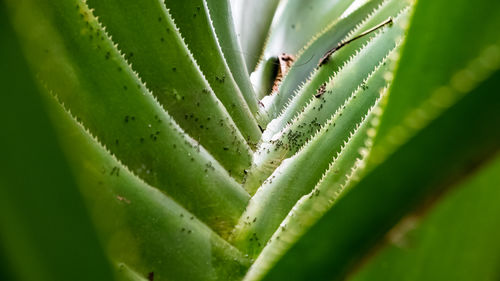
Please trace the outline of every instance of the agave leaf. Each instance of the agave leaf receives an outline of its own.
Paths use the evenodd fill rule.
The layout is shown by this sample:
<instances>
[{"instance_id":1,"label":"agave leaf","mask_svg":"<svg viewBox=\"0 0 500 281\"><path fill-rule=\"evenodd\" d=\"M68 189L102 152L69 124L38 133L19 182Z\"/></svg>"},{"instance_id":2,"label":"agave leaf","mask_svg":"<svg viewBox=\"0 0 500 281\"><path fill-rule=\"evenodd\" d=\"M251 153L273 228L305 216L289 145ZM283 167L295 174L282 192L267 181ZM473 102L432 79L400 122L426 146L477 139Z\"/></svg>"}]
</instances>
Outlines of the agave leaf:
<instances>
[{"instance_id":1,"label":"agave leaf","mask_svg":"<svg viewBox=\"0 0 500 281\"><path fill-rule=\"evenodd\" d=\"M250 80L243 53L238 39L236 34L232 12L229 0L205 0L209 11L210 18L213 24L213 28L216 33L220 47L233 76L247 103L254 114L257 112L257 100Z\"/></svg>"},{"instance_id":2,"label":"agave leaf","mask_svg":"<svg viewBox=\"0 0 500 281\"><path fill-rule=\"evenodd\" d=\"M257 96L260 101L259 103L260 107L256 117L258 122L261 127L266 125L269 121L269 117L266 113L266 103L268 104L271 102L267 101L266 95L271 93L277 77L280 65L278 58L273 57L261 63L259 67L256 71L252 73L251 78L252 84L254 88L255 92Z\"/></svg>"},{"instance_id":3,"label":"agave leaf","mask_svg":"<svg viewBox=\"0 0 500 281\"><path fill-rule=\"evenodd\" d=\"M53 119L56 123L82 192L86 198L88 208L91 213L100 237L111 259L117 262L126 264L141 276L147 277L152 273L157 279L192 280L231 280L240 274L245 267L247 262L243 255L185 209L160 191L148 185L136 176L115 158L58 105L56 99L49 99Z\"/></svg>"},{"instance_id":4,"label":"agave leaf","mask_svg":"<svg viewBox=\"0 0 500 281\"><path fill-rule=\"evenodd\" d=\"M149 278L149 272L147 277L148 278L144 277L142 276L138 273L134 271L124 263L120 263L116 264L114 269L115 271L115 275L113 280L120 281L148 281L150 280L146 279ZM152 274L153 278L154 278L154 273ZM14 280L12 278L8 280Z\"/></svg>"},{"instance_id":5,"label":"agave leaf","mask_svg":"<svg viewBox=\"0 0 500 281\"><path fill-rule=\"evenodd\" d=\"M400 23L402 25L407 29L408 22L413 12L413 8L416 2L415 0L392 1L386 0L368 17L361 22L348 34L344 40L353 38L363 33L367 30L381 24L390 18L393 19L399 16L400 13L406 9L410 9L410 15L403 18ZM349 45L345 51L339 53L333 62L337 68L341 68L344 62L347 61L352 54L348 50L354 51L365 45L376 36L376 32L371 32L349 43Z\"/></svg>"},{"instance_id":6,"label":"agave leaf","mask_svg":"<svg viewBox=\"0 0 500 281\"><path fill-rule=\"evenodd\" d=\"M386 242L380 250L347 280L400 280L404 281L413 280L495 280L498 276L498 266L500 262L500 227L496 222L500 214L500 205L498 201L500 194L498 187L500 180L500 159L497 154L493 162L482 167L468 179L440 198L430 206L406 217L397 224L388 234Z\"/></svg>"},{"instance_id":7,"label":"agave leaf","mask_svg":"<svg viewBox=\"0 0 500 281\"><path fill-rule=\"evenodd\" d=\"M375 102L379 97L380 88L364 93L356 92L352 97L359 96L358 98L352 98L344 105L345 110L337 112L319 131L306 146L293 156L282 163L257 191L250 201L232 236L232 243L252 256L258 255L271 236L279 227L286 232L286 225L281 224L292 208L301 197L311 192L324 173L328 170L330 164L337 154L341 152L343 144L359 132L364 135L363 130L358 130L359 125L363 127L363 123L367 123Z\"/></svg>"},{"instance_id":8,"label":"agave leaf","mask_svg":"<svg viewBox=\"0 0 500 281\"><path fill-rule=\"evenodd\" d=\"M27 56L41 79L91 132L132 170L149 184L165 192L221 234L227 232L240 216L249 198L248 194L240 186L208 152L195 141L185 134L182 130L162 108L131 70L126 62L103 32L98 23L82 1L53 1L49 2L25 1L10 1L11 10L19 33L22 37ZM185 176L188 171L195 176Z\"/></svg>"},{"instance_id":9,"label":"agave leaf","mask_svg":"<svg viewBox=\"0 0 500 281\"><path fill-rule=\"evenodd\" d=\"M486 156L499 149L500 131L491 129L491 125L500 122L497 112L500 101L496 92L500 75L500 59L498 55L499 43L491 46L483 46L474 59L459 63L466 66L455 73L473 73L474 80L466 89L460 88L446 92L438 91L424 95L430 97L401 119L407 127L415 132L411 137L395 139L400 147L392 154L386 154L384 159L366 175L357 186L340 199L329 212L303 236L277 264L263 280L324 280L339 279L369 246L413 206L441 186L448 186L450 180L467 171L472 162L481 162ZM420 32L425 32L426 36L415 37L407 42L408 48L403 51L403 56L418 56L421 49L416 46L426 47L428 38L432 38L433 45L439 45L440 49L453 48L433 29L434 25L447 25L455 27L455 20L463 19L452 12L449 20L440 19L438 23L426 19L434 13L424 13L420 12L415 14L413 29L418 31L409 31L409 38ZM407 98L405 88L425 84L426 80L407 79L408 86L398 90L394 88L389 97L403 94ZM421 0L418 7L423 11L441 7L434 1ZM489 12L490 7L486 3L483 10L488 12L480 16L486 21L494 22L499 20ZM396 84L400 74L415 66L401 62L396 75ZM461 5L462 17L470 12L469 2L463 1ZM442 86L448 89L453 89L455 80L451 78ZM445 68L440 76L455 77ZM431 57L433 64L440 64L440 57ZM321 237L328 237L321 245L316 243ZM421 64L420 72L425 72L426 68ZM463 128L467 128L468 133L464 134ZM490 42L498 38L488 38ZM301 267L296 266L300 260Z\"/></svg>"},{"instance_id":10,"label":"agave leaf","mask_svg":"<svg viewBox=\"0 0 500 281\"><path fill-rule=\"evenodd\" d=\"M444 1L438 1L431 3L420 4L420 8L415 16L418 20L412 22L412 28L409 32L408 47L406 51L409 55L403 55L401 62L401 70L395 75L399 76L396 80L381 123L380 132L375 140L374 151L369 161L373 166L382 161L394 150L441 112L454 103L478 84L492 69L496 69L499 55L498 45L500 24L500 3L496 2L480 1L477 6L462 0L448 9ZM442 11L446 11L446 20L441 15ZM421 108L430 108L423 112Z\"/></svg>"},{"instance_id":11,"label":"agave leaf","mask_svg":"<svg viewBox=\"0 0 500 281\"><path fill-rule=\"evenodd\" d=\"M1 258L0 275L3 280L48 281L72 279L80 281L97 280L113 280L111 267L99 241L85 208L83 200L57 140L56 134L46 113L31 74L21 53L18 41L10 24L4 1L0 5L0 35L2 39L0 55L0 81L3 85L2 100L0 104L0 117L3 121L0 142L3 148L0 164L0 240Z\"/></svg>"},{"instance_id":12,"label":"agave leaf","mask_svg":"<svg viewBox=\"0 0 500 281\"><path fill-rule=\"evenodd\" d=\"M108 0L104 1L88 1L90 7L95 8L95 12L128 60L139 74L159 101L184 130L204 147L227 169L233 171L232 175L240 180L250 160L250 148L225 109L214 94L183 41L170 16L161 2L153 0L141 1L127 1Z\"/></svg>"},{"instance_id":13,"label":"agave leaf","mask_svg":"<svg viewBox=\"0 0 500 281\"><path fill-rule=\"evenodd\" d=\"M446 1L421 1L419 4L399 69L396 75L395 85L390 96L389 105L394 99L406 102L402 109L407 112L398 119L384 117L389 132L395 124L399 124L398 135L390 134L377 138L393 142L378 142L379 148L372 150L371 159L375 159L377 164L356 187L338 202L278 263L264 280L333 280L338 280L374 241L416 203L439 186L467 170L472 159L481 162L485 156L499 149L499 130L491 130L491 125L500 121L495 111L500 102L495 93L498 88L500 59L498 43L489 47L487 43L498 40L492 30L498 23L497 9L486 3L472 8L470 3L463 1L455 6L447 19L435 16L442 11ZM477 26L470 26L470 32L481 30L478 40L472 60L465 56L454 56L457 51L449 52L457 41L470 42L467 34L458 36L450 31L472 10L477 11L473 15L481 20L473 21ZM467 91L442 91L456 86L457 80L450 71L457 66L454 73L473 73L473 84L468 84ZM424 92L419 85L436 83L435 76L439 82L431 89L442 88L438 91ZM330 237L320 245L314 242L321 237ZM453 40L443 37L443 29L448 31ZM423 58L423 54L429 55L423 63L413 64ZM415 96L407 95L407 90L415 88ZM393 105L391 111L398 112L398 108ZM452 69L447 63L454 60ZM482 29L485 21L489 28ZM464 95L473 89L471 93L461 100ZM423 96L424 102L416 103ZM468 79L461 81L472 82Z\"/></svg>"},{"instance_id":14,"label":"agave leaf","mask_svg":"<svg viewBox=\"0 0 500 281\"><path fill-rule=\"evenodd\" d=\"M315 135L318 130L333 118L340 119L331 125L336 135L332 140L328 142L333 151L339 151L343 141L354 128L360 117L365 115L368 110L378 96L381 89L389 85L389 81L384 80L384 75L390 68L386 65L388 59L384 59L359 87L349 94L345 95L346 99L341 105L337 105L338 101L334 100L339 96L332 94L334 91L327 90L324 95L331 95L331 97L322 97L317 101L313 99L307 107L308 111L305 111L294 120L279 137L262 144L255 158L256 164L250 172L246 180L245 185L246 189L253 194L254 187L258 187L284 160L295 154ZM337 95L345 94L341 92ZM320 113L324 108L324 112Z\"/></svg>"},{"instance_id":15,"label":"agave leaf","mask_svg":"<svg viewBox=\"0 0 500 281\"><path fill-rule=\"evenodd\" d=\"M330 164L330 166L316 186L309 194L303 196L294 206L272 236L245 276L244 281L260 280L273 266L286 251L335 203L336 199L347 191L356 180L356 174L364 168L365 159L371 146L379 116L382 112L380 108L376 107L363 123L353 132Z\"/></svg>"},{"instance_id":16,"label":"agave leaf","mask_svg":"<svg viewBox=\"0 0 500 281\"><path fill-rule=\"evenodd\" d=\"M375 92L384 87L385 80L383 75L390 69L383 66L386 57L395 46L400 44L399 40L405 32L405 28L399 25L409 14L409 9L405 9L395 20L394 26L376 36L354 57L346 63L344 67L331 76L331 64L329 63L321 67L308 83L297 94L280 117L272 122L263 136L263 141L255 155L251 171L245 182L245 188L251 193L263 180L267 178L274 169L281 161L296 153L311 137L345 102L356 90L363 91L374 87ZM345 112L349 114L363 116L362 112ZM318 91L324 92L318 99ZM353 127L342 133L347 134ZM339 141L345 139L340 137Z\"/></svg>"},{"instance_id":17,"label":"agave leaf","mask_svg":"<svg viewBox=\"0 0 500 281\"><path fill-rule=\"evenodd\" d=\"M257 100L253 99L251 104L247 104L244 97L234 79L226 62L208 13L208 8L204 0L181 1L171 0L167 0L163 2L169 10L185 41L192 52L206 78L219 99L224 105L241 131L244 136L251 145L255 145L260 138L261 132L252 113L257 111Z\"/></svg>"},{"instance_id":18,"label":"agave leaf","mask_svg":"<svg viewBox=\"0 0 500 281\"><path fill-rule=\"evenodd\" d=\"M12 281L16 280L13 276L10 269L9 269L6 267L10 264L6 261L8 261L6 257L6 250L2 248L1 251L2 254L0 256L0 278L2 278L2 280L12 280Z\"/></svg>"},{"instance_id":19,"label":"agave leaf","mask_svg":"<svg viewBox=\"0 0 500 281\"><path fill-rule=\"evenodd\" d=\"M296 54L313 36L325 28L331 22L339 19L344 12L355 0L313 0L306 3L300 0L289 0L280 2L270 28L269 38L266 43L263 53L263 60L278 56L282 53Z\"/></svg>"},{"instance_id":20,"label":"agave leaf","mask_svg":"<svg viewBox=\"0 0 500 281\"><path fill-rule=\"evenodd\" d=\"M298 51L295 55L295 61L279 86L278 91L293 92L299 85L307 80L307 76L313 71L322 55L326 53L333 46L337 45L343 37L374 10L383 0L374 0L369 2L346 16L333 21L325 27L325 29L314 35L309 42ZM252 73L252 78L260 98L264 98L264 102L269 103L267 100L273 100L277 97L273 97L276 93L270 92L274 81L273 73L269 73L267 64L275 61L275 58L270 58L259 65L258 69ZM266 115L271 108L262 108L257 117L260 125L266 125L269 121L270 117ZM267 95L271 95L271 97L264 97ZM286 90L287 87L293 90ZM324 36L321 35L330 33Z\"/></svg>"},{"instance_id":21,"label":"agave leaf","mask_svg":"<svg viewBox=\"0 0 500 281\"><path fill-rule=\"evenodd\" d=\"M301 91L305 84L310 84L316 89L333 73L339 72L347 62L351 61L360 51L377 33L371 33L352 42L334 53L329 62L328 71L317 70L318 63L321 57L330 49L385 21L390 17L395 18L407 7L411 5L411 1L404 1L388 0L380 4L381 1L371 1L366 4L344 18L335 21L324 30L317 35L299 52L297 60L288 73L281 84L277 93L267 97L262 101L265 106L259 113L259 121L262 126L266 126L269 121L277 117L281 112L281 125L276 127L276 122L266 134L271 136L298 113L304 102L289 101L299 99L297 91ZM289 103L299 103L294 107ZM310 81L314 76L316 83Z\"/></svg>"},{"instance_id":22,"label":"agave leaf","mask_svg":"<svg viewBox=\"0 0 500 281\"><path fill-rule=\"evenodd\" d=\"M280 0L263 0L259 1L249 0L231 0L231 2L237 35L241 44L243 54L245 58L248 72L253 71L259 60L259 57L268 34L270 26L277 9Z\"/></svg>"},{"instance_id":23,"label":"agave leaf","mask_svg":"<svg viewBox=\"0 0 500 281\"><path fill-rule=\"evenodd\" d=\"M264 75L263 69L266 63L273 60L282 54L297 54L301 48L317 34L332 22L337 21L347 8L352 4L353 0L338 0L334 1L316 0L309 1L305 3L299 0L291 0L287 1L281 1L278 7L269 31L268 38L264 46L261 57L260 62L252 76L259 98L261 98L268 94L270 89L261 84L257 84L258 81L266 81L265 77L256 78Z\"/></svg>"},{"instance_id":24,"label":"agave leaf","mask_svg":"<svg viewBox=\"0 0 500 281\"><path fill-rule=\"evenodd\" d=\"M350 270L371 245L400 218L428 194L434 192L465 174L471 165L475 165L489 155L499 149L500 137L499 130L491 131L491 125L500 122L497 110L500 105L500 100L495 92L499 85L500 72L498 72L472 93L462 100L405 144L369 173L353 188L338 201L278 262L262 280L342 280L344 274ZM464 135L463 128L468 128L470 134Z\"/></svg>"},{"instance_id":25,"label":"agave leaf","mask_svg":"<svg viewBox=\"0 0 500 281\"><path fill-rule=\"evenodd\" d=\"M144 277L140 275L125 264L121 263L116 266L116 280L119 281L149 281ZM153 273L153 278L154 276L154 271Z\"/></svg>"}]
</instances>

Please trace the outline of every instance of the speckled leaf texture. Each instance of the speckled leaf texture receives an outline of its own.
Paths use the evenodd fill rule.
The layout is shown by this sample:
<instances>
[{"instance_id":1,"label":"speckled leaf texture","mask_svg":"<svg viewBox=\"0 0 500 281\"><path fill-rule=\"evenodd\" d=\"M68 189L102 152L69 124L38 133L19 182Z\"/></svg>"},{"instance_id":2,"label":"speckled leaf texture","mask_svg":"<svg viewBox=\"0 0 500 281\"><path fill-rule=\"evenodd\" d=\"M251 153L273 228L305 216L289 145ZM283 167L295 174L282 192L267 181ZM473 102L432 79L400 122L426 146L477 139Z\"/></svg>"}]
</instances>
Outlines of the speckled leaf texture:
<instances>
[{"instance_id":1,"label":"speckled leaf texture","mask_svg":"<svg viewBox=\"0 0 500 281\"><path fill-rule=\"evenodd\" d=\"M497 280L500 276L499 205L500 99L500 4L491 1L397 0L142 0L0 0L0 79L2 83L0 189L0 279L11 281L56 281L77 280L120 281L174 281L443 280Z\"/></svg>"}]
</instances>

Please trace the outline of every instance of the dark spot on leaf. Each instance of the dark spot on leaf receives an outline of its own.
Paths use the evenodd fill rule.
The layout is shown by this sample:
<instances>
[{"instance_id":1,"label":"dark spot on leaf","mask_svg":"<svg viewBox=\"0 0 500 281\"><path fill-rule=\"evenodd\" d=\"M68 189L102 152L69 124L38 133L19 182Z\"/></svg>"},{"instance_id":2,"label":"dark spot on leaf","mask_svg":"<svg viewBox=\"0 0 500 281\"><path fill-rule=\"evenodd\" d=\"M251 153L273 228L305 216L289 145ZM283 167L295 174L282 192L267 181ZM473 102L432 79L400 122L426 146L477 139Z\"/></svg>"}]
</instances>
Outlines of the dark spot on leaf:
<instances>
[{"instance_id":1,"label":"dark spot on leaf","mask_svg":"<svg viewBox=\"0 0 500 281\"><path fill-rule=\"evenodd\" d=\"M322 84L318 89L315 95L314 96L314 97L319 98L326 92L326 82Z\"/></svg>"},{"instance_id":2,"label":"dark spot on leaf","mask_svg":"<svg viewBox=\"0 0 500 281\"><path fill-rule=\"evenodd\" d=\"M114 175L119 176L119 171L120 171L118 166L114 166L116 167L113 167L110 173L110 175Z\"/></svg>"}]
</instances>

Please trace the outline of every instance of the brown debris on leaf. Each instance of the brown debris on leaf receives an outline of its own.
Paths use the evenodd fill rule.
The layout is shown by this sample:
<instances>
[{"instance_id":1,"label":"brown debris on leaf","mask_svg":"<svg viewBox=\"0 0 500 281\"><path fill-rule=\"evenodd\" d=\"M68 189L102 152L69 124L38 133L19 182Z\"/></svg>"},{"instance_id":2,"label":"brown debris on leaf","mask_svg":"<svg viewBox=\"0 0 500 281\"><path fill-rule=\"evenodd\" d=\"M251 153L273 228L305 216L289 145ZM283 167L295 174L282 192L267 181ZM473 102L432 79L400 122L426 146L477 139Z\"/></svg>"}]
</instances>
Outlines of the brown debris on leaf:
<instances>
[{"instance_id":1,"label":"brown debris on leaf","mask_svg":"<svg viewBox=\"0 0 500 281\"><path fill-rule=\"evenodd\" d=\"M131 203L130 200L127 199L127 198L117 195L116 197L119 201L129 204Z\"/></svg>"},{"instance_id":2,"label":"brown debris on leaf","mask_svg":"<svg viewBox=\"0 0 500 281\"><path fill-rule=\"evenodd\" d=\"M279 63L278 67L278 71L275 79L273 85L271 94L273 94L277 92L280 85L284 77L294 62L295 61L295 57L293 55L284 53L279 56L278 57L278 63Z\"/></svg>"},{"instance_id":3,"label":"brown debris on leaf","mask_svg":"<svg viewBox=\"0 0 500 281\"><path fill-rule=\"evenodd\" d=\"M326 85L328 84L324 83L317 89L316 95L315 93L314 97L319 98L326 92Z\"/></svg>"},{"instance_id":4,"label":"brown debris on leaf","mask_svg":"<svg viewBox=\"0 0 500 281\"><path fill-rule=\"evenodd\" d=\"M341 41L343 42L338 43L338 45L329 50L323 55L319 61L317 68L318 69L323 65L329 62L331 55L345 46L354 41L382 28L387 25L392 25L394 20L390 16L387 20L368 30L346 41Z\"/></svg>"}]
</instances>

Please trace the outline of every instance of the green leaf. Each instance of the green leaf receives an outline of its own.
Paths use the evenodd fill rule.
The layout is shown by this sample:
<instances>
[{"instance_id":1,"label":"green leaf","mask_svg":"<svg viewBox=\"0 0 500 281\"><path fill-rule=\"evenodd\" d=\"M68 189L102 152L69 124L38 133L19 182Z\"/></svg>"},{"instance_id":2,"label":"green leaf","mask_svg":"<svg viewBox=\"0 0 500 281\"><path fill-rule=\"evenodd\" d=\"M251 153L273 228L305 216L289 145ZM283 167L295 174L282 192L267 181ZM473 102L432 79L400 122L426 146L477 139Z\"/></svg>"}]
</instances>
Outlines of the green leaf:
<instances>
[{"instance_id":1,"label":"green leaf","mask_svg":"<svg viewBox=\"0 0 500 281\"><path fill-rule=\"evenodd\" d=\"M257 113L257 99L253 90L248 71L246 67L244 56L238 39L236 34L233 17L229 0L206 0L207 5L211 20L213 24L213 28L217 36L220 47L233 76L246 101L253 113Z\"/></svg>"},{"instance_id":2,"label":"green leaf","mask_svg":"<svg viewBox=\"0 0 500 281\"><path fill-rule=\"evenodd\" d=\"M145 277L141 276L136 272L131 269L126 265L123 263L121 263L117 265L116 274L117 275L116 280L121 281L148 281ZM153 276L154 278L154 274L153 272Z\"/></svg>"},{"instance_id":3,"label":"green leaf","mask_svg":"<svg viewBox=\"0 0 500 281\"><path fill-rule=\"evenodd\" d=\"M7 251L2 247L1 242L0 245L0 251L0 276L1 280L7 280L14 281L19 279L16 279L12 276L11 269L7 267L12 265L8 261L8 260L5 255Z\"/></svg>"},{"instance_id":4,"label":"green leaf","mask_svg":"<svg viewBox=\"0 0 500 281\"><path fill-rule=\"evenodd\" d=\"M328 169L313 190L299 199L274 233L245 276L245 281L256 280L260 280L274 265L281 257L325 212L331 208L337 198L343 194L351 187L353 182L356 182L359 171L363 170L367 152L371 147L373 136L378 119L381 112L380 108L375 108L365 121L361 123L355 131L351 133L348 140L344 142L342 148L330 164Z\"/></svg>"},{"instance_id":5,"label":"green leaf","mask_svg":"<svg viewBox=\"0 0 500 281\"><path fill-rule=\"evenodd\" d=\"M171 117L165 112L132 71L111 42L102 31L98 23L82 1L53 1L49 2L27 1L11 1L10 3L19 35L23 36L23 43L28 57L43 82L97 138L130 169L149 184L165 192L221 234L227 233L242 213L249 199L249 195L243 189L205 149L184 133ZM195 176L186 176L187 172Z\"/></svg>"},{"instance_id":6,"label":"green leaf","mask_svg":"<svg viewBox=\"0 0 500 281\"><path fill-rule=\"evenodd\" d=\"M241 131L244 136L251 145L255 145L259 140L261 133L252 112L256 112L257 108L257 104L256 99L253 99L251 104L247 104L232 75L224 57L211 21L209 17L205 0L178 1L174 0L167 0L163 2L169 10L185 41L189 48L192 52L206 78L219 99L224 105Z\"/></svg>"},{"instance_id":7,"label":"green leaf","mask_svg":"<svg viewBox=\"0 0 500 281\"><path fill-rule=\"evenodd\" d=\"M381 161L416 131L422 127L450 105L472 89L491 69L495 69L499 54L498 48L500 23L500 2L482 1L475 3L463 0L456 1L451 5L445 1L424 1L419 2L408 36L407 47L403 52L399 70L396 74L395 82L391 90L391 95L381 122L380 132L375 140L374 151L370 161L375 164ZM435 104L430 112L422 112L422 108L431 104Z\"/></svg>"},{"instance_id":8,"label":"green leaf","mask_svg":"<svg viewBox=\"0 0 500 281\"><path fill-rule=\"evenodd\" d=\"M385 21L390 17L395 18L412 5L412 1L404 1L388 0L377 6L378 1L369 2L348 16L335 22L317 36L299 53L297 61L291 68L281 84L277 93L262 100L265 108L259 112L259 122L264 126L271 120L277 117L280 122L274 120L273 124L268 125L266 135L273 134L299 113L304 104L309 100L309 96L301 94L310 86L315 90L332 76L338 76L347 65L363 68L364 72L359 73L360 77L370 71L370 65L373 65L380 54L387 47L381 39L376 43L369 44L379 32L373 32L350 43L333 54L327 64L318 69L318 63L321 57L331 48L354 37L359 34L376 26ZM377 57L369 48L379 52ZM395 34L393 41L401 41L395 36L399 34ZM342 81L342 77L336 77L337 81ZM399 25L397 28L402 36ZM401 21L406 20L407 14ZM358 77L351 74L352 78Z\"/></svg>"},{"instance_id":9,"label":"green leaf","mask_svg":"<svg viewBox=\"0 0 500 281\"><path fill-rule=\"evenodd\" d=\"M241 44L243 54L246 60L246 64L248 72L251 72L256 66L260 58L263 46L267 38L270 26L277 9L280 0L263 0L259 1L249 0L231 0L231 4L237 33Z\"/></svg>"},{"instance_id":10,"label":"green leaf","mask_svg":"<svg viewBox=\"0 0 500 281\"><path fill-rule=\"evenodd\" d=\"M500 102L495 90L499 88L500 74L498 70L476 89L411 139L369 173L343 197L292 247L263 280L340 280L345 273L358 262L363 253L371 246L399 219L427 196L437 191L468 171L469 167L480 163L490 154L499 150L500 131L491 129L491 125L500 122L500 118L497 112ZM469 133L463 134L463 128L467 128Z\"/></svg>"},{"instance_id":11,"label":"green leaf","mask_svg":"<svg viewBox=\"0 0 500 281\"><path fill-rule=\"evenodd\" d=\"M464 280L496 280L499 276L498 266L500 265L500 225L495 223L500 215L500 205L497 200L500 196L500 190L498 186L500 179L500 159L497 155L493 161L484 166L478 167L478 171L468 179L440 198L435 202L416 213L411 214L400 221L397 226L388 233L387 242L356 272L347 280L359 281L364 280L396 280L400 281L419 280Z\"/></svg>"},{"instance_id":12,"label":"green leaf","mask_svg":"<svg viewBox=\"0 0 500 281\"><path fill-rule=\"evenodd\" d=\"M276 231L285 230L286 226L282 222L303 195L309 194L328 169L330 164L342 150L343 144L359 132L365 135L362 130L357 129L365 123L369 123L368 119L379 96L379 89L375 89L367 93L356 93L352 96L361 96L357 98L351 98L345 106L345 112L340 111L335 114L302 149L290 158L285 160L260 187L250 201L232 236L233 244L251 255L256 256Z\"/></svg>"},{"instance_id":13,"label":"green leaf","mask_svg":"<svg viewBox=\"0 0 500 281\"><path fill-rule=\"evenodd\" d=\"M311 40L298 51L295 55L295 61L290 68L287 75L284 77L278 90L282 92L292 92L298 88L301 83L305 82L310 74L318 64L320 57L330 49L335 46L358 24L372 12L383 0L376 0L368 2L345 17L337 19L332 22L323 30L313 36ZM262 62L258 69L252 75L256 89L258 89L259 97L263 98L267 95L273 95L279 93L270 93L274 78L268 70L268 64L277 62L273 57ZM260 110L258 120L261 125L265 125L269 122L266 110ZM272 111L268 107L267 111Z\"/></svg>"},{"instance_id":14,"label":"green leaf","mask_svg":"<svg viewBox=\"0 0 500 281\"><path fill-rule=\"evenodd\" d=\"M124 263L140 276L147 277L152 273L157 279L192 280L232 280L242 275L248 263L241 253L221 238L192 214L159 190L148 185L137 177L116 159L74 120L53 98L49 97L48 102L51 108L52 117L56 124L60 136L69 157L71 166L75 174L100 237L111 259L118 263ZM202 206L195 206L203 212L207 209Z\"/></svg>"},{"instance_id":15,"label":"green leaf","mask_svg":"<svg viewBox=\"0 0 500 281\"><path fill-rule=\"evenodd\" d=\"M250 193L261 184L281 161L295 154L316 132L322 126L331 118L333 113L343 110L340 115L344 112L352 116L363 116L367 109L356 111L344 110L342 106L351 95L358 96L366 90L370 93L377 93L382 88L386 87L389 83L385 81L386 72L394 69L385 66L386 58L391 51L401 44L400 39L405 34L405 27L400 25L408 17L410 9L406 8L396 19L394 25L382 31L370 41L338 71L334 72L335 65L333 60L320 68L292 99L280 117L272 121L263 135L263 140L255 155L251 171L245 182L245 187ZM341 126L348 126L343 129L337 128L340 133L332 143L332 150L337 149L344 138L342 134L346 135L352 130L356 123L349 123L345 118ZM361 95L361 99L370 100L370 95ZM324 93L318 98L316 97L321 88ZM396 50L393 55L397 56Z\"/></svg>"},{"instance_id":16,"label":"green leaf","mask_svg":"<svg viewBox=\"0 0 500 281\"><path fill-rule=\"evenodd\" d=\"M0 33L2 40L0 55L0 81L3 86L2 102L0 104L0 117L3 121L0 144L3 148L0 164L0 238L1 258L0 275L2 280L45 281L82 280L113 280L111 267L100 244L66 160L60 148L53 128L43 106L39 94L8 19L4 2L0 4Z\"/></svg>"},{"instance_id":17,"label":"green leaf","mask_svg":"<svg viewBox=\"0 0 500 281\"><path fill-rule=\"evenodd\" d=\"M492 125L500 122L497 112L500 102L497 93L500 79L500 62L498 37L478 38L482 44L471 57L454 57L460 62L453 62L461 67L451 73L447 63L451 58L445 52L455 53L454 41L468 40L467 33L457 35L451 32L465 16L470 15L470 11L488 11L480 16L478 21L488 23L480 34L495 27L499 17L490 12L491 7L486 4L482 6L464 1L447 17L434 18L445 2L420 0L418 5L400 65L388 101L396 100L405 101L407 110L399 119L382 119L381 126L387 126L389 131L396 127L397 134L387 134L381 129L382 139L392 141L376 143L370 157L376 160L372 168L361 181L335 204L331 210L300 239L276 265L263 280L339 280L354 267L358 265L366 252L396 222L425 198L455 182L457 178L470 170L471 165L476 165L500 149L500 131L492 129ZM432 85L433 78L425 73L429 69L443 79L430 89L420 87L428 82ZM443 57L431 57L426 61L421 55L436 49ZM448 42L440 30L446 30L458 38ZM408 89L423 97L421 102L407 94ZM404 61L413 61L416 56L420 58L417 67ZM457 9L461 11L461 15L457 16ZM423 72L422 79L417 79ZM442 65L435 68L430 66Z\"/></svg>"},{"instance_id":18,"label":"green leaf","mask_svg":"<svg viewBox=\"0 0 500 281\"><path fill-rule=\"evenodd\" d=\"M309 0L268 0L118 1L76 0L6 0L9 15L26 57L15 62L26 59L48 100L60 138L56 140L45 118L29 124L26 120L46 116L38 109L39 99L16 99L21 109L6 102L6 136L2 135L6 158L0 177L0 279L15 277L30 280L66 280L75 274L99 266L95 273L108 276L82 276L87 280L245 280L344 280L348 278L379 279L379 275L407 273L406 278L426 277L439 279L456 265L440 261L453 258L465 271L458 278L496 278L500 244L494 241L500 230L488 223L499 210L487 183L499 178L492 169L481 185L488 194L467 194L438 202L450 208L440 219L424 216L422 227L406 233L407 217L469 176L500 151L499 113L500 63L500 4L459 0L451 5L442 0L420 0L406 42L406 28L415 0ZM93 256L73 256L77 248L59 222L72 227L74 223L53 209L70 191L69 202L60 202L80 224L74 237L82 242L82 252L91 251ZM18 78L16 65L12 63L0 68L5 91L16 87L38 95L29 73L20 71L27 86L9 85ZM450 230L428 238L424 234L438 226L462 220L453 215L461 215L469 228L456 235ZM59 183L69 171L74 171L67 188L79 183L79 193L72 189L57 194ZM415 259L396 251L405 247L405 238L418 242ZM440 250L430 264L419 263L425 254ZM386 234L395 235L395 248L381 243ZM469 196L481 206L468 215ZM19 181L39 188L32 192L18 188ZM51 170L53 161L60 163L62 176ZM380 265L389 260L395 266L386 272ZM11 62L10 51L2 52L1 57ZM469 251L474 260L470 261L459 250ZM262 53L258 69L248 76ZM69 269L53 273L61 263ZM455 238L465 244L450 247ZM57 149L62 143L67 159ZM26 116L12 118L15 110ZM17 136L34 139L18 141Z\"/></svg>"},{"instance_id":19,"label":"green leaf","mask_svg":"<svg viewBox=\"0 0 500 281\"><path fill-rule=\"evenodd\" d=\"M266 60L272 57L276 57L282 53L295 54L312 39L314 35L320 32L332 22L338 20L355 0L316 0L305 3L300 0L289 0L287 1L281 1L278 7L270 29L269 37L265 45L263 52L263 59Z\"/></svg>"},{"instance_id":20,"label":"green leaf","mask_svg":"<svg viewBox=\"0 0 500 281\"><path fill-rule=\"evenodd\" d=\"M160 1L119 1L115 0L97 1L88 1L90 7L95 9L96 15L119 46L120 50L145 82L155 96L168 112L188 134L205 148L228 170L232 170L232 175L239 180L243 175L243 170L247 168L251 159L249 147L222 104L218 101L183 41L168 12Z\"/></svg>"}]
</instances>

